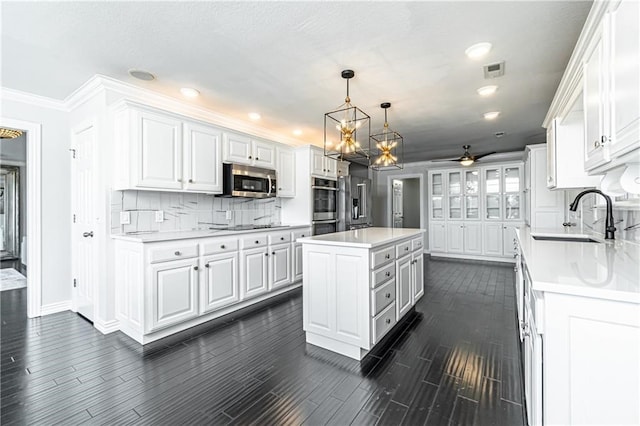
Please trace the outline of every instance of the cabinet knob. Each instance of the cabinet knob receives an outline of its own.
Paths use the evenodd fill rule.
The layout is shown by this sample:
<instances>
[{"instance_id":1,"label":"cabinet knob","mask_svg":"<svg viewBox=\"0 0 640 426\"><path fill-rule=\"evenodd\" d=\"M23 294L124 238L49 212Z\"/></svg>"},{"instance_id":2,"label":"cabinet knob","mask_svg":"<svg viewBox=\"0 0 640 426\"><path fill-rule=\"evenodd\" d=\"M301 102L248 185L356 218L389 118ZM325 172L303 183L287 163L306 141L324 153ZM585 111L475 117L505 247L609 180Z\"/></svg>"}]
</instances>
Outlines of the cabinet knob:
<instances>
[{"instance_id":1,"label":"cabinet knob","mask_svg":"<svg viewBox=\"0 0 640 426\"><path fill-rule=\"evenodd\" d=\"M387 318L385 322L387 323L385 324L390 324L391 323L391 319L389 318Z\"/></svg>"},{"instance_id":2,"label":"cabinet knob","mask_svg":"<svg viewBox=\"0 0 640 426\"><path fill-rule=\"evenodd\" d=\"M281 237L280 240L283 241L286 239L283 237Z\"/></svg>"},{"instance_id":3,"label":"cabinet knob","mask_svg":"<svg viewBox=\"0 0 640 426\"><path fill-rule=\"evenodd\" d=\"M390 254L386 254L385 257L385 259L390 259Z\"/></svg>"},{"instance_id":4,"label":"cabinet knob","mask_svg":"<svg viewBox=\"0 0 640 426\"><path fill-rule=\"evenodd\" d=\"M603 145L608 141L608 137L603 135L602 137L601 135L601 145Z\"/></svg>"},{"instance_id":5,"label":"cabinet knob","mask_svg":"<svg viewBox=\"0 0 640 426\"><path fill-rule=\"evenodd\" d=\"M386 298L390 298L391 296L391 294L390 293L386 293L385 296Z\"/></svg>"},{"instance_id":6,"label":"cabinet knob","mask_svg":"<svg viewBox=\"0 0 640 426\"><path fill-rule=\"evenodd\" d=\"M323 168L323 172L326 172L328 170L324 169Z\"/></svg>"},{"instance_id":7,"label":"cabinet knob","mask_svg":"<svg viewBox=\"0 0 640 426\"><path fill-rule=\"evenodd\" d=\"M220 247L221 249L225 249L227 247L225 245L221 245Z\"/></svg>"},{"instance_id":8,"label":"cabinet knob","mask_svg":"<svg viewBox=\"0 0 640 426\"><path fill-rule=\"evenodd\" d=\"M300 235L303 237L305 237L305 234Z\"/></svg>"},{"instance_id":9,"label":"cabinet knob","mask_svg":"<svg viewBox=\"0 0 640 426\"><path fill-rule=\"evenodd\" d=\"M275 251L271 253L273 254L271 255L274 255L275 257L276 253Z\"/></svg>"},{"instance_id":10,"label":"cabinet knob","mask_svg":"<svg viewBox=\"0 0 640 426\"><path fill-rule=\"evenodd\" d=\"M265 253L265 256L268 257L269 255L269 253Z\"/></svg>"},{"instance_id":11,"label":"cabinet knob","mask_svg":"<svg viewBox=\"0 0 640 426\"><path fill-rule=\"evenodd\" d=\"M175 254L177 256L179 256L183 254L179 251L176 251Z\"/></svg>"},{"instance_id":12,"label":"cabinet knob","mask_svg":"<svg viewBox=\"0 0 640 426\"><path fill-rule=\"evenodd\" d=\"M409 251L409 247L405 247L405 251Z\"/></svg>"},{"instance_id":13,"label":"cabinet knob","mask_svg":"<svg viewBox=\"0 0 640 426\"><path fill-rule=\"evenodd\" d=\"M257 240L256 239L255 244L259 244L259 240Z\"/></svg>"},{"instance_id":14,"label":"cabinet knob","mask_svg":"<svg viewBox=\"0 0 640 426\"><path fill-rule=\"evenodd\" d=\"M282 189L282 187L279 187L278 190L281 191Z\"/></svg>"},{"instance_id":15,"label":"cabinet knob","mask_svg":"<svg viewBox=\"0 0 640 426\"><path fill-rule=\"evenodd\" d=\"M182 183L182 179L177 179L177 182Z\"/></svg>"},{"instance_id":16,"label":"cabinet knob","mask_svg":"<svg viewBox=\"0 0 640 426\"><path fill-rule=\"evenodd\" d=\"M193 179L189 179L189 183L194 183Z\"/></svg>"},{"instance_id":17,"label":"cabinet knob","mask_svg":"<svg viewBox=\"0 0 640 426\"><path fill-rule=\"evenodd\" d=\"M257 157L254 159L257 161L260 159Z\"/></svg>"},{"instance_id":18,"label":"cabinet knob","mask_svg":"<svg viewBox=\"0 0 640 426\"><path fill-rule=\"evenodd\" d=\"M388 277L390 277L391 273L388 271L384 274Z\"/></svg>"},{"instance_id":19,"label":"cabinet knob","mask_svg":"<svg viewBox=\"0 0 640 426\"><path fill-rule=\"evenodd\" d=\"M199 269L198 266L194 266L194 270L197 271Z\"/></svg>"},{"instance_id":20,"label":"cabinet knob","mask_svg":"<svg viewBox=\"0 0 640 426\"><path fill-rule=\"evenodd\" d=\"M252 156L248 156L248 159L252 159Z\"/></svg>"},{"instance_id":21,"label":"cabinet knob","mask_svg":"<svg viewBox=\"0 0 640 426\"><path fill-rule=\"evenodd\" d=\"M596 140L594 143L594 147L597 148L601 147L600 146L600 141Z\"/></svg>"},{"instance_id":22,"label":"cabinet knob","mask_svg":"<svg viewBox=\"0 0 640 426\"><path fill-rule=\"evenodd\" d=\"M208 263L204 265L206 269L207 268L210 268L210 266Z\"/></svg>"}]
</instances>

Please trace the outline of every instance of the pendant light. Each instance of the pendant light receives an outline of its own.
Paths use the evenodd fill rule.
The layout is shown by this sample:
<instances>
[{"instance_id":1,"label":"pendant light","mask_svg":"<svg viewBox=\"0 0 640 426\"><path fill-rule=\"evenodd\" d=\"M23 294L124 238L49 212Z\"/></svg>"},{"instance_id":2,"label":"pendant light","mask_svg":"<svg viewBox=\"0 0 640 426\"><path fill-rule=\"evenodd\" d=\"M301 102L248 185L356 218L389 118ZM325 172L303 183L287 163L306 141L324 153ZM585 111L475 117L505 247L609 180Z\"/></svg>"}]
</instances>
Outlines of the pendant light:
<instances>
[{"instance_id":1,"label":"pendant light","mask_svg":"<svg viewBox=\"0 0 640 426\"><path fill-rule=\"evenodd\" d=\"M346 79L347 87L345 102L335 110L324 114L324 155L342 161L348 161L357 163L362 165L369 166L370 156L370 117L360 109L352 104L349 94L349 80L355 76L354 70L344 70L341 74L342 78Z\"/></svg>"},{"instance_id":2,"label":"pendant light","mask_svg":"<svg viewBox=\"0 0 640 426\"><path fill-rule=\"evenodd\" d=\"M0 128L0 139L13 139L18 137L22 135L22 131L13 129L4 128Z\"/></svg>"},{"instance_id":3,"label":"pendant light","mask_svg":"<svg viewBox=\"0 0 640 426\"><path fill-rule=\"evenodd\" d=\"M403 143L403 137L398 133L390 129L387 118L387 109L391 107L391 103L385 102L379 106L384 109L385 119L383 128L381 132L371 136L370 138L376 149L375 154L375 158L370 166L376 170L394 168L402 169Z\"/></svg>"}]
</instances>

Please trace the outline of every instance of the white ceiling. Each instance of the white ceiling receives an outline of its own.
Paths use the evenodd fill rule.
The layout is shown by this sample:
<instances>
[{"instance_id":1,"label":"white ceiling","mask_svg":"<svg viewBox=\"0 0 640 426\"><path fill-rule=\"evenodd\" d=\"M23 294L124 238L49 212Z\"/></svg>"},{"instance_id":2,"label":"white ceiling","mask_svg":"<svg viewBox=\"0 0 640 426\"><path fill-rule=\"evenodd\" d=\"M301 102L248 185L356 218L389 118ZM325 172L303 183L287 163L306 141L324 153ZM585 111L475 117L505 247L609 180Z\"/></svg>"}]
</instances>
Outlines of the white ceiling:
<instances>
[{"instance_id":1,"label":"white ceiling","mask_svg":"<svg viewBox=\"0 0 640 426\"><path fill-rule=\"evenodd\" d=\"M2 15L2 86L62 100L95 74L102 74L180 98L179 87L196 87L203 94L194 102L230 116L248 121L247 112L258 111L263 115L259 125L289 137L294 128L302 129L301 143L323 143L323 114L343 104L346 87L340 74L343 69L353 69L356 74L349 89L353 103L372 116L372 131L382 127L384 115L379 103L390 101L389 125L404 136L406 162L461 155L463 143L472 145L472 153L518 151L526 144L545 141L541 125L592 3L577 1L445 2L5 2L0 3ZM464 50L479 41L493 42L493 50L484 58L475 62L465 57ZM506 76L485 81L481 65L506 60ZM158 77L153 83L136 80L126 74L129 68L146 69ZM475 89L488 84L499 84L499 90L492 98L480 98ZM484 121L482 113L495 110L503 112L495 122ZM493 134L505 130L506 136L497 140Z\"/></svg>"}]
</instances>

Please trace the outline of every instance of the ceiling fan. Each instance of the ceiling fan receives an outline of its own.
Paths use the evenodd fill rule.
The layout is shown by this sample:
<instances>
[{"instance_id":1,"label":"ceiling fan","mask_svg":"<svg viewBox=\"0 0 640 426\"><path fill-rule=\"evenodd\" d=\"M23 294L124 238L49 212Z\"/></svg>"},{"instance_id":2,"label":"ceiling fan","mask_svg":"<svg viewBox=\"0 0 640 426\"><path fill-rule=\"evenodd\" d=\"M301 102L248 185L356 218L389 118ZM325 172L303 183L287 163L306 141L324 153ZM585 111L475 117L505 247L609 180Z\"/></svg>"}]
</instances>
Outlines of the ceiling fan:
<instances>
[{"instance_id":1,"label":"ceiling fan","mask_svg":"<svg viewBox=\"0 0 640 426\"><path fill-rule=\"evenodd\" d=\"M463 148L465 150L463 155L461 157L452 159L447 159L431 160L435 162L446 161L452 161L459 162L463 166L468 166L472 164L476 161L486 156L497 153L495 151L478 155L473 155L469 153L470 145L464 145Z\"/></svg>"}]
</instances>

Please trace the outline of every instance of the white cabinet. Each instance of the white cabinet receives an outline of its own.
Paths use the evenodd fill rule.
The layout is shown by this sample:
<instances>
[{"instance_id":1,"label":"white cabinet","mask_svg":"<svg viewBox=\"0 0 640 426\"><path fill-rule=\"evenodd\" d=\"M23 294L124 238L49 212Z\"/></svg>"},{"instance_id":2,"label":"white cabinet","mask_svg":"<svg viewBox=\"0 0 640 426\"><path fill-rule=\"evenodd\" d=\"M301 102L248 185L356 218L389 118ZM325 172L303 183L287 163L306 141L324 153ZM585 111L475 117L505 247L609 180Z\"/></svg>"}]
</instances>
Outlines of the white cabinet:
<instances>
[{"instance_id":1,"label":"white cabinet","mask_svg":"<svg viewBox=\"0 0 640 426\"><path fill-rule=\"evenodd\" d=\"M516 249L514 243L516 236L516 230L522 226L524 226L524 223L511 223L507 222L502 224L502 233L501 233L503 240L502 247L503 251L503 255L507 257L513 257L516 253Z\"/></svg>"},{"instance_id":2,"label":"white cabinet","mask_svg":"<svg viewBox=\"0 0 640 426\"><path fill-rule=\"evenodd\" d=\"M218 193L222 192L221 146L221 130L205 124L187 120L170 113L130 102L122 102L115 107L116 171L114 175L116 181L114 185L115 189L138 189Z\"/></svg>"},{"instance_id":3,"label":"white cabinet","mask_svg":"<svg viewBox=\"0 0 640 426\"><path fill-rule=\"evenodd\" d=\"M447 251L450 253L461 253L477 255L478 254L482 254L482 223L458 222L449 222L447 225Z\"/></svg>"},{"instance_id":4,"label":"white cabinet","mask_svg":"<svg viewBox=\"0 0 640 426\"><path fill-rule=\"evenodd\" d=\"M488 222L483 224L483 251L485 255L496 256L503 256L503 224L494 222Z\"/></svg>"},{"instance_id":5,"label":"white cabinet","mask_svg":"<svg viewBox=\"0 0 640 426\"><path fill-rule=\"evenodd\" d=\"M405 315L412 306L412 291L413 259L411 255L409 254L396 261L396 306L397 314L396 318L398 319Z\"/></svg>"},{"instance_id":6,"label":"white cabinet","mask_svg":"<svg viewBox=\"0 0 640 426\"><path fill-rule=\"evenodd\" d=\"M241 276L241 296L242 300L263 294L269 290L268 285L268 261L269 253L267 247L258 247L258 248L243 250L240 252Z\"/></svg>"},{"instance_id":7,"label":"white cabinet","mask_svg":"<svg viewBox=\"0 0 640 426\"><path fill-rule=\"evenodd\" d=\"M291 244L287 243L271 246L269 248L269 288L270 290L290 284L292 281L292 253Z\"/></svg>"},{"instance_id":8,"label":"white cabinet","mask_svg":"<svg viewBox=\"0 0 640 426\"><path fill-rule=\"evenodd\" d=\"M460 222L448 222L447 225L447 252L452 253L464 253L464 223Z\"/></svg>"},{"instance_id":9,"label":"white cabinet","mask_svg":"<svg viewBox=\"0 0 640 426\"><path fill-rule=\"evenodd\" d=\"M295 197L296 193L296 182L295 177L296 173L295 168L295 155L294 151L288 148L280 147L276 147L277 165L277 197Z\"/></svg>"},{"instance_id":10,"label":"white cabinet","mask_svg":"<svg viewBox=\"0 0 640 426\"><path fill-rule=\"evenodd\" d=\"M412 304L415 305L419 299L424 295L424 259L423 255L422 250L416 250L412 255L412 263L413 267L412 276L413 276L412 283Z\"/></svg>"},{"instance_id":11,"label":"white cabinet","mask_svg":"<svg viewBox=\"0 0 640 426\"><path fill-rule=\"evenodd\" d=\"M464 186L463 190L464 198L464 213L463 215L465 220L479 220L481 212L480 205L480 174L479 169L465 169L464 174Z\"/></svg>"},{"instance_id":12,"label":"white cabinet","mask_svg":"<svg viewBox=\"0 0 640 426\"><path fill-rule=\"evenodd\" d=\"M526 148L526 161L528 166L526 168L530 174L528 180L530 183L530 188L526 194L528 209L527 224L533 228L553 228L561 226L564 221L565 211L568 207L568 202L566 199L564 190L551 190L547 187L546 176L546 163L547 159L546 152L547 147L543 144L529 145Z\"/></svg>"},{"instance_id":13,"label":"white cabinet","mask_svg":"<svg viewBox=\"0 0 640 426\"><path fill-rule=\"evenodd\" d=\"M429 172L429 195L430 199L429 208L429 216L431 220L444 220L446 216L445 211L445 205L444 194L446 194L444 172L433 172Z\"/></svg>"},{"instance_id":14,"label":"white cabinet","mask_svg":"<svg viewBox=\"0 0 640 426\"><path fill-rule=\"evenodd\" d=\"M447 252L447 247L446 243L447 239L447 230L445 222L431 222L429 229L429 247L431 252Z\"/></svg>"},{"instance_id":15,"label":"white cabinet","mask_svg":"<svg viewBox=\"0 0 640 426\"><path fill-rule=\"evenodd\" d=\"M152 265L150 269L151 275L151 320L146 331L149 332L194 318L198 315L198 263L197 259L186 259L173 261Z\"/></svg>"},{"instance_id":16,"label":"white cabinet","mask_svg":"<svg viewBox=\"0 0 640 426\"><path fill-rule=\"evenodd\" d=\"M226 162L244 164L271 169L275 169L276 163L276 158L275 147L273 143L253 139L247 136L233 133L224 133L224 149L223 160Z\"/></svg>"},{"instance_id":17,"label":"white cabinet","mask_svg":"<svg viewBox=\"0 0 640 426\"><path fill-rule=\"evenodd\" d=\"M201 313L209 312L235 303L240 300L239 290L238 269L238 251L220 254L204 257L204 279L201 286Z\"/></svg>"},{"instance_id":18,"label":"white cabinet","mask_svg":"<svg viewBox=\"0 0 640 426\"><path fill-rule=\"evenodd\" d=\"M296 242L297 239L306 237L311 236L311 230L309 229L300 231L296 231L292 233L292 280L294 282L301 280L303 275L303 266L302 247L301 243Z\"/></svg>"},{"instance_id":19,"label":"white cabinet","mask_svg":"<svg viewBox=\"0 0 640 426\"><path fill-rule=\"evenodd\" d=\"M311 174L315 176L322 177L337 178L337 160L330 158L325 156L323 151L312 147L311 152Z\"/></svg>"}]
</instances>

